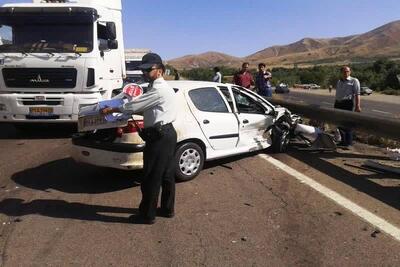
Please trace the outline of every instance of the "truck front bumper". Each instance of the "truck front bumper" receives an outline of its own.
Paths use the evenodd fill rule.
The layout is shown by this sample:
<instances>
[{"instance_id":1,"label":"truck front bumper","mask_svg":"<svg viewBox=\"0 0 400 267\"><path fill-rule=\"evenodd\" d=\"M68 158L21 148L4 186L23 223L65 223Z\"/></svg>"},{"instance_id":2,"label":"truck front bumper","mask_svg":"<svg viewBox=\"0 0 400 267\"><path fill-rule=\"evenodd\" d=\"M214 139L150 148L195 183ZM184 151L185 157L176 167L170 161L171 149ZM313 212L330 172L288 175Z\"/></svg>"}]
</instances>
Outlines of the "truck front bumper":
<instances>
[{"instance_id":1,"label":"truck front bumper","mask_svg":"<svg viewBox=\"0 0 400 267\"><path fill-rule=\"evenodd\" d=\"M52 123L77 122L78 118L78 112L80 107L93 104L103 100L102 95L98 92L87 94L66 93L62 94L18 93L12 93L0 94L0 122L31 123L39 122L44 123ZM32 112L39 109L44 107L47 112L43 113Z\"/></svg>"}]
</instances>

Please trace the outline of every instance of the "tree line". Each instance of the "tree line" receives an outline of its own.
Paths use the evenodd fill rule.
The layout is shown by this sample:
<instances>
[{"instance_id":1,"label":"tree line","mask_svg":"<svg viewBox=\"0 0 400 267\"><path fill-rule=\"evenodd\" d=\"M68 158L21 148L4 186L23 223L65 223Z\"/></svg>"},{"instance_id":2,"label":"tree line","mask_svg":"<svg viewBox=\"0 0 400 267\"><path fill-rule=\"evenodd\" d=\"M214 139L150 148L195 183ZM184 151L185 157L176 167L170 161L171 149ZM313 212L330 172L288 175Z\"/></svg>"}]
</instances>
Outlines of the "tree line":
<instances>
[{"instance_id":1,"label":"tree line","mask_svg":"<svg viewBox=\"0 0 400 267\"><path fill-rule=\"evenodd\" d=\"M361 86L366 86L374 90L387 94L393 94L400 95L400 63L386 59L381 59L371 63L366 63L350 64L352 71L352 75L360 80ZM272 81L273 85L283 82L291 86L294 84L307 84L314 83L319 85L323 88L335 87L338 80L341 76L340 70L341 66L335 65L318 65L307 68L300 68L295 65L293 68L284 68L280 67L272 69L273 78ZM211 81L214 74L212 68L195 68L197 69L184 70L180 73L188 79L193 80ZM221 66L220 68L224 78L224 82L232 82L232 77L238 69ZM257 71L254 67L251 71L255 75Z\"/></svg>"}]
</instances>

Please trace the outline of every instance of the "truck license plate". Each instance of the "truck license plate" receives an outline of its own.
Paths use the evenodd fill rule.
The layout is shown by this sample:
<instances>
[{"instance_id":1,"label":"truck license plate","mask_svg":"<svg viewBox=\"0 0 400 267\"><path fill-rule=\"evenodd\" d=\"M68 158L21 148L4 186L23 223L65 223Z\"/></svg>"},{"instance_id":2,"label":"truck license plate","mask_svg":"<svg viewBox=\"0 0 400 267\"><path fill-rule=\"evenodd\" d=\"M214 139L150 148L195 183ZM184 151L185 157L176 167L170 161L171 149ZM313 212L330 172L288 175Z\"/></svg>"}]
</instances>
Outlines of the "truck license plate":
<instances>
[{"instance_id":1,"label":"truck license plate","mask_svg":"<svg viewBox=\"0 0 400 267\"><path fill-rule=\"evenodd\" d=\"M30 107L29 110L30 115L35 116L49 116L53 115L54 109L53 111L53 107Z\"/></svg>"}]
</instances>

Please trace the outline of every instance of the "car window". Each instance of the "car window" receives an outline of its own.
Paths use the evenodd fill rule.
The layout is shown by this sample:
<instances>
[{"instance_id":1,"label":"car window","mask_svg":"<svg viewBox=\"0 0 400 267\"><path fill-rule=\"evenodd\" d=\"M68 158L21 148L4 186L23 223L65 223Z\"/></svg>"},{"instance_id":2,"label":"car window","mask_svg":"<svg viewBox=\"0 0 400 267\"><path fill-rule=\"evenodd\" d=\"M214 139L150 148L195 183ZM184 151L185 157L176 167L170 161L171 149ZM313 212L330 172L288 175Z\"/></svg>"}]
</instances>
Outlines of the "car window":
<instances>
[{"instance_id":1,"label":"car window","mask_svg":"<svg viewBox=\"0 0 400 267\"><path fill-rule=\"evenodd\" d=\"M237 90L233 90L233 93L235 100L238 112L241 113L248 113L261 114L265 114L265 111L263 107L258 103L248 96L244 94Z\"/></svg>"},{"instance_id":2,"label":"car window","mask_svg":"<svg viewBox=\"0 0 400 267\"><path fill-rule=\"evenodd\" d=\"M189 96L193 103L196 107L198 109L201 111L212 112L228 112L228 109L223 99L219 93L216 88L210 87L206 88L202 88L196 89L189 91Z\"/></svg>"},{"instance_id":3,"label":"car window","mask_svg":"<svg viewBox=\"0 0 400 267\"><path fill-rule=\"evenodd\" d=\"M229 91L227 87L223 86L219 86L219 88L229 105L231 109L232 113L234 110L234 105L233 100Z\"/></svg>"}]
</instances>

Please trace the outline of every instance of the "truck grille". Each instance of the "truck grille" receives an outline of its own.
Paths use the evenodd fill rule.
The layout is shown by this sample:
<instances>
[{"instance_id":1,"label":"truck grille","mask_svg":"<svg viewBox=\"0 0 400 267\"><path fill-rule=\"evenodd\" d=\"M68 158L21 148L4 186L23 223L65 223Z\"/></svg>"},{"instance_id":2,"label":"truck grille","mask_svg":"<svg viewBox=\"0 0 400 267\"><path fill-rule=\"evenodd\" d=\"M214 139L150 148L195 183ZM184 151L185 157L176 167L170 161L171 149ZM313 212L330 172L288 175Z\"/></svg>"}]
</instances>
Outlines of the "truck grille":
<instances>
[{"instance_id":1,"label":"truck grille","mask_svg":"<svg viewBox=\"0 0 400 267\"><path fill-rule=\"evenodd\" d=\"M77 70L73 68L4 68L2 71L5 83L7 87L14 88L73 88L76 86Z\"/></svg>"},{"instance_id":2,"label":"truck grille","mask_svg":"<svg viewBox=\"0 0 400 267\"><path fill-rule=\"evenodd\" d=\"M35 97L31 96L33 97L19 97L18 96L17 101L19 105L32 106L43 105L54 106L63 105L64 103L64 99L60 97L45 97L47 98L41 97Z\"/></svg>"}]
</instances>

